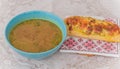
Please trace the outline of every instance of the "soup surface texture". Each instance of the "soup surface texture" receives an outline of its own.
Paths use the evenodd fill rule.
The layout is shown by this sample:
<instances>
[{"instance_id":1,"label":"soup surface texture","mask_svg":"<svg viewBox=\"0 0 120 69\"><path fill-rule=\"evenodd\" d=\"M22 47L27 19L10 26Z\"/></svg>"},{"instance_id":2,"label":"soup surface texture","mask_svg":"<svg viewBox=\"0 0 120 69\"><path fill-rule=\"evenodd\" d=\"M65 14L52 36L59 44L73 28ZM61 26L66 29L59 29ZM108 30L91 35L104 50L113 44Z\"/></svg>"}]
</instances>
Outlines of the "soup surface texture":
<instances>
[{"instance_id":1,"label":"soup surface texture","mask_svg":"<svg viewBox=\"0 0 120 69\"><path fill-rule=\"evenodd\" d=\"M32 19L30 20L24 21L14 27L11 31L9 37L9 39L12 45L16 48L26 52L36 53L37 52L43 52L51 49L58 45L61 42L62 38L62 33L58 26L51 22L46 20L38 19Z\"/></svg>"}]
</instances>

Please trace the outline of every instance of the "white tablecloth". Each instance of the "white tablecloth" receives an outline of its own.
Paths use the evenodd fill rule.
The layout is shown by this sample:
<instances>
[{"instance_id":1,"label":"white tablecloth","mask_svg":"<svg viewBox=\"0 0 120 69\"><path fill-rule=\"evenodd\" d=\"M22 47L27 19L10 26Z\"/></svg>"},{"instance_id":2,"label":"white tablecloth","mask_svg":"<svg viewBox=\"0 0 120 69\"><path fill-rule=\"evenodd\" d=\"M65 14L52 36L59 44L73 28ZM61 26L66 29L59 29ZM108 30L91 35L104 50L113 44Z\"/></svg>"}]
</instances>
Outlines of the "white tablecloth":
<instances>
[{"instance_id":1,"label":"white tablecloth","mask_svg":"<svg viewBox=\"0 0 120 69\"><path fill-rule=\"evenodd\" d=\"M53 55L52 56L42 60L38 60L28 59L24 57L21 56L13 51L8 45L4 39L4 28L11 18L20 13L25 11L32 10L42 10L52 12L55 14L56 14L62 18L63 18L70 15L79 15L96 16L107 17L111 17L118 18L120 13L118 12L119 10L115 12L116 11L112 11L112 7L109 7L109 5L107 5L108 1L110 2L110 0L106 0L106 2L105 2L102 0L0 0L0 69L119 69L120 65L120 58L114 58L98 56L89 57L77 54L63 53L57 52ZM117 15L118 13L118 17Z\"/></svg>"}]
</instances>

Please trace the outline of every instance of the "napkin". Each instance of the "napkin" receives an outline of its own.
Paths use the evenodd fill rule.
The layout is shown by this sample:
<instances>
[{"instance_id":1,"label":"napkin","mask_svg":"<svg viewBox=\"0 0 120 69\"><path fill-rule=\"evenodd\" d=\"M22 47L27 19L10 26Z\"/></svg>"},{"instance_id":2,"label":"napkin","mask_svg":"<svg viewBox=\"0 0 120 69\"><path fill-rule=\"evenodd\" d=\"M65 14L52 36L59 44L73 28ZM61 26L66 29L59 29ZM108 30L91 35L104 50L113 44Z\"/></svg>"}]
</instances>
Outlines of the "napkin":
<instances>
[{"instance_id":1,"label":"napkin","mask_svg":"<svg viewBox=\"0 0 120 69\"><path fill-rule=\"evenodd\" d=\"M73 53L88 54L99 55L104 56L115 57L119 57L118 52L119 48L117 47L119 47L119 43L108 42L100 40L90 39L80 37L76 37L68 36L67 37L63 44L62 45L62 46L60 50L60 52L66 52ZM104 21L105 20L119 24L119 21L116 19L108 18L106 19L105 17Z\"/></svg>"}]
</instances>

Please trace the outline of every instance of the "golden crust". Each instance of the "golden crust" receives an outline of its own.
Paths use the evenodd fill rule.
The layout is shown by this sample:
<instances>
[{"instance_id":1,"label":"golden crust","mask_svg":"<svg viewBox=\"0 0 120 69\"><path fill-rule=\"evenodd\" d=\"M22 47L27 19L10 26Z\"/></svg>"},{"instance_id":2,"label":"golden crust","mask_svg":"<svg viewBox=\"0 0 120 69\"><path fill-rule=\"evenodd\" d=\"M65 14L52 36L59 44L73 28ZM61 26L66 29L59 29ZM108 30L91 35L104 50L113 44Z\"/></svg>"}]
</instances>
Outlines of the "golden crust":
<instances>
[{"instance_id":1,"label":"golden crust","mask_svg":"<svg viewBox=\"0 0 120 69\"><path fill-rule=\"evenodd\" d=\"M120 42L120 35L116 36L111 36L105 37L97 35L86 35L78 33L78 32L73 31L70 33L68 33L69 36L80 37L86 38L93 39L101 40L109 42Z\"/></svg>"},{"instance_id":2,"label":"golden crust","mask_svg":"<svg viewBox=\"0 0 120 69\"><path fill-rule=\"evenodd\" d=\"M120 42L120 29L118 25L111 22L103 21L105 20L100 20L89 17L71 16L73 17L69 17L65 19L65 21L67 28L67 32L69 36L83 37L86 38L93 39L102 40L110 42ZM91 21L92 23L89 22Z\"/></svg>"}]
</instances>

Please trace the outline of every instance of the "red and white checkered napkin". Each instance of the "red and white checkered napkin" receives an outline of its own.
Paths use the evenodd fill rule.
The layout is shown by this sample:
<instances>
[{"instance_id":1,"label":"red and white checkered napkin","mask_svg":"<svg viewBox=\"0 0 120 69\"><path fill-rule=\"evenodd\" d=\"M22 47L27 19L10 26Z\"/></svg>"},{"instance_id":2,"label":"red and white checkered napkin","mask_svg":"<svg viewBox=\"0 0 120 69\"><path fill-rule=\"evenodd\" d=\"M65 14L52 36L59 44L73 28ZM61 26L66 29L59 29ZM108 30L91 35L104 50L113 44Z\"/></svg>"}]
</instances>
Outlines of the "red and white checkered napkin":
<instances>
[{"instance_id":1,"label":"red and white checkered napkin","mask_svg":"<svg viewBox=\"0 0 120 69\"><path fill-rule=\"evenodd\" d=\"M73 53L88 54L93 54L98 55L109 56L118 57L118 43L112 43L99 40L94 40L82 38L72 37L68 36L65 41L62 45L61 49L59 50L62 52L69 52Z\"/></svg>"},{"instance_id":2,"label":"red and white checkered napkin","mask_svg":"<svg viewBox=\"0 0 120 69\"><path fill-rule=\"evenodd\" d=\"M73 53L88 54L101 55L105 56L118 57L119 57L118 54L118 45L120 44L116 43L106 42L105 41L97 40L93 40L84 38L72 37L68 36L62 45L62 46L60 50L60 52L68 52Z\"/></svg>"}]
</instances>

